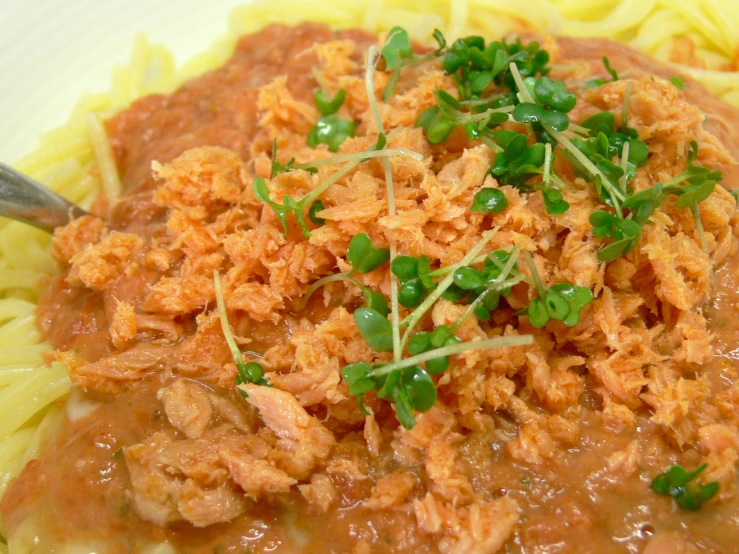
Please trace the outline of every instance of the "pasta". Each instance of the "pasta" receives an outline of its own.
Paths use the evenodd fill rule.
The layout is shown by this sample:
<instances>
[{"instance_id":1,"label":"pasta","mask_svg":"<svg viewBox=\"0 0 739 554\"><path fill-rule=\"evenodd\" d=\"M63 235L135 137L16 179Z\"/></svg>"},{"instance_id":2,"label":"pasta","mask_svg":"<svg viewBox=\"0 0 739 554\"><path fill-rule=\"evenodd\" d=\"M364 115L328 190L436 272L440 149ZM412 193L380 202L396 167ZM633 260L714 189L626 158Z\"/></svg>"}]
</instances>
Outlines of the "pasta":
<instances>
[{"instance_id":1,"label":"pasta","mask_svg":"<svg viewBox=\"0 0 739 554\"><path fill-rule=\"evenodd\" d=\"M739 13L737 1L705 0L595 0L589 3L576 0L386 0L335 0L321 5L295 0L284 0L276 9L274 2L260 1L237 8L231 15L228 32L209 49L177 69L172 54L162 45L150 44L144 35L137 36L129 64L114 70L110 92L82 97L66 125L42 134L39 147L14 165L77 204L88 208L102 189L112 201L119 196L121 186L101 121L143 95L170 92L185 80L220 65L227 59L238 36L257 30L272 21L295 23L309 18L342 28L359 26L372 30L385 30L397 24L408 28L416 39L424 42L436 26L449 37L472 33L493 37L521 28L577 36L602 36L630 44L675 65L677 70L704 82L716 96L739 106L739 72L735 72ZM43 278L56 269L49 254L50 237L16 222L0 220L0 496L28 460L34 457L46 434L52 431L72 384L63 365L57 361L46 367L41 356L51 348L42 342L35 321L35 304ZM680 49L687 37L694 48ZM8 551L0 542L0 554Z\"/></svg>"}]
</instances>

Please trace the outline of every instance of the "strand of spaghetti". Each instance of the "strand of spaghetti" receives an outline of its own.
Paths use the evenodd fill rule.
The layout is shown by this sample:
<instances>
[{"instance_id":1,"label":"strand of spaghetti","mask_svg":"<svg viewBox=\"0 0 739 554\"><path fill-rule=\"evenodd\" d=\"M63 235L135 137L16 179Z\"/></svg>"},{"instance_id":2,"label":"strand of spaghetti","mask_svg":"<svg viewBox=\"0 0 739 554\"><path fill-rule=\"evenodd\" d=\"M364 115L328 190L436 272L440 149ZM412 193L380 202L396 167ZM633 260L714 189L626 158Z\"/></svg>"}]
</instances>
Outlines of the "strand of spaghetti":
<instances>
[{"instance_id":1,"label":"strand of spaghetti","mask_svg":"<svg viewBox=\"0 0 739 554\"><path fill-rule=\"evenodd\" d=\"M9 461L4 467L0 468L0 499L4 495L10 483L10 481L22 471L24 464L22 456L16 456ZM20 554L28 551L21 548L13 547L11 551L14 554ZM3 536L5 532L2 520L0 518L0 536ZM13 546L11 542L11 547Z\"/></svg>"},{"instance_id":2,"label":"strand of spaghetti","mask_svg":"<svg viewBox=\"0 0 739 554\"><path fill-rule=\"evenodd\" d=\"M86 127L83 119L72 115L69 120L65 123L42 133L39 137L41 145L48 145L76 138L77 137L86 135ZM94 109L86 109L86 112L95 111ZM78 104L82 103L79 100Z\"/></svg>"},{"instance_id":3,"label":"strand of spaghetti","mask_svg":"<svg viewBox=\"0 0 739 554\"><path fill-rule=\"evenodd\" d=\"M144 33L140 32L136 34L128 67L129 71L128 93L131 100L141 96L143 89L143 82L146 70L149 52L148 36Z\"/></svg>"},{"instance_id":4,"label":"strand of spaghetti","mask_svg":"<svg viewBox=\"0 0 739 554\"><path fill-rule=\"evenodd\" d=\"M14 164L14 167L20 171L34 177L69 159L73 158L83 163L91 158L93 154L88 136L79 136L57 144L39 149L26 156Z\"/></svg>"},{"instance_id":5,"label":"strand of spaghetti","mask_svg":"<svg viewBox=\"0 0 739 554\"><path fill-rule=\"evenodd\" d=\"M22 457L29 445L35 433L35 428L24 428L12 434L0 443L0 468L4 467L8 462L17 457Z\"/></svg>"},{"instance_id":6,"label":"strand of spaghetti","mask_svg":"<svg viewBox=\"0 0 739 554\"><path fill-rule=\"evenodd\" d=\"M0 246L4 250L10 247L11 242L22 245L22 253L25 259L29 262L27 267L42 273L50 273L54 271L56 267L53 259L49 259L48 252L50 243L50 239L49 235L38 229L31 228L19 222L13 222L0 232L2 246Z\"/></svg>"},{"instance_id":7,"label":"strand of spaghetti","mask_svg":"<svg viewBox=\"0 0 739 554\"><path fill-rule=\"evenodd\" d=\"M726 9L728 3L724 0L704 0L705 8L708 16L721 30L728 44L735 48L736 43L736 39L739 35L739 15L734 5L734 9Z\"/></svg>"},{"instance_id":8,"label":"strand of spaghetti","mask_svg":"<svg viewBox=\"0 0 739 554\"><path fill-rule=\"evenodd\" d=\"M375 2L366 2L365 10L361 26L369 31L371 31L377 28L379 23L381 13L382 13L385 6L385 0L376 0Z\"/></svg>"},{"instance_id":9,"label":"strand of spaghetti","mask_svg":"<svg viewBox=\"0 0 739 554\"><path fill-rule=\"evenodd\" d=\"M558 9L552 5L552 2L545 0L519 0L515 2L508 0L469 0L469 6L475 14L482 10L494 12L496 16L504 15L511 16L514 20L525 21L537 29L551 33L559 33L562 23L562 18Z\"/></svg>"},{"instance_id":10,"label":"strand of spaghetti","mask_svg":"<svg viewBox=\"0 0 739 554\"><path fill-rule=\"evenodd\" d=\"M13 270L5 270L0 273L0 290L14 288L27 289L36 291L43 274L32 270L18 269Z\"/></svg>"},{"instance_id":11,"label":"strand of spaghetti","mask_svg":"<svg viewBox=\"0 0 739 554\"><path fill-rule=\"evenodd\" d=\"M619 3L604 20L590 22L567 20L563 21L562 30L563 34L579 37L587 37L598 36L610 38L615 38L617 34L636 27L655 7L656 0L625 0Z\"/></svg>"},{"instance_id":12,"label":"strand of spaghetti","mask_svg":"<svg viewBox=\"0 0 739 554\"><path fill-rule=\"evenodd\" d=\"M30 444L34 434L35 429L32 427L21 430L8 437L0 442L0 498L2 498L10 483L10 481L20 473L25 465L24 454ZM0 533L5 534L3 521L0 518ZM14 553L18 552L17 548Z\"/></svg>"},{"instance_id":13,"label":"strand of spaghetti","mask_svg":"<svg viewBox=\"0 0 739 554\"><path fill-rule=\"evenodd\" d=\"M690 24L674 11L666 9L659 9L648 16L638 30L635 38L629 42L634 47L645 51L651 53L657 48L659 44L665 43L672 38L688 32L691 29Z\"/></svg>"},{"instance_id":14,"label":"strand of spaghetti","mask_svg":"<svg viewBox=\"0 0 739 554\"><path fill-rule=\"evenodd\" d=\"M586 3L581 0L555 0L551 3L559 10L563 17L578 20L586 20L603 19L605 14L614 7L614 0L588 0Z\"/></svg>"},{"instance_id":15,"label":"strand of spaghetti","mask_svg":"<svg viewBox=\"0 0 739 554\"><path fill-rule=\"evenodd\" d=\"M75 106L70 117L69 124L81 124L85 129L82 135L87 136L85 117L88 113L94 112L99 113L105 110L109 109L113 106L112 91L94 94L89 93L82 96Z\"/></svg>"},{"instance_id":16,"label":"strand of spaghetti","mask_svg":"<svg viewBox=\"0 0 739 554\"><path fill-rule=\"evenodd\" d=\"M45 439L54 432L59 425L64 414L64 406L57 402L50 405L43 418L37 427L29 445L23 455L24 462L27 462L37 457L39 451Z\"/></svg>"},{"instance_id":17,"label":"strand of spaghetti","mask_svg":"<svg viewBox=\"0 0 739 554\"><path fill-rule=\"evenodd\" d=\"M658 0L662 3L668 5L677 12L698 31L704 37L727 55L732 55L733 51L731 43L727 41L717 26L706 15L704 8L704 2L701 0Z\"/></svg>"},{"instance_id":18,"label":"strand of spaghetti","mask_svg":"<svg viewBox=\"0 0 739 554\"><path fill-rule=\"evenodd\" d=\"M15 319L4 324L0 329L0 345L29 345L36 344L41 340L41 336L36 326L36 318L35 313L27 316Z\"/></svg>"},{"instance_id":19,"label":"strand of spaghetti","mask_svg":"<svg viewBox=\"0 0 739 554\"><path fill-rule=\"evenodd\" d=\"M85 201L84 199L89 197L91 193L98 194L101 188L101 182L99 178L93 175L88 175L82 179L72 183L61 191L62 196L86 209L91 204Z\"/></svg>"},{"instance_id":20,"label":"strand of spaghetti","mask_svg":"<svg viewBox=\"0 0 739 554\"><path fill-rule=\"evenodd\" d=\"M34 268L33 260L27 252L22 240L21 241L15 240L17 235L14 231L21 223L14 221L4 227L0 233L0 248L12 266L17 267L23 267Z\"/></svg>"},{"instance_id":21,"label":"strand of spaghetti","mask_svg":"<svg viewBox=\"0 0 739 554\"><path fill-rule=\"evenodd\" d=\"M706 85L711 91L724 91L727 89L739 89L739 72L735 71L722 71L696 68L682 64L672 63L671 65L680 71L692 77Z\"/></svg>"},{"instance_id":22,"label":"strand of spaghetti","mask_svg":"<svg viewBox=\"0 0 739 554\"><path fill-rule=\"evenodd\" d=\"M77 159L70 159L53 168L37 178L42 184L53 191L58 192L69 186L75 181L84 178L82 171L83 166Z\"/></svg>"},{"instance_id":23,"label":"strand of spaghetti","mask_svg":"<svg viewBox=\"0 0 739 554\"><path fill-rule=\"evenodd\" d=\"M469 9L468 0L455 0L457 1L450 2L448 7L450 15L449 21L448 32L449 36L453 39L461 37L466 29L469 16Z\"/></svg>"},{"instance_id":24,"label":"strand of spaghetti","mask_svg":"<svg viewBox=\"0 0 739 554\"><path fill-rule=\"evenodd\" d=\"M107 196L111 206L120 198L122 188L114 158L107 135L101 120L97 115L90 113L87 118L88 124L88 130L95 153L97 162L101 176L103 189Z\"/></svg>"},{"instance_id":25,"label":"strand of spaghetti","mask_svg":"<svg viewBox=\"0 0 739 554\"><path fill-rule=\"evenodd\" d=\"M68 393L72 384L66 367L59 363L54 363L49 367L39 367L29 374L27 378L7 387L0 392L0 437L6 437L24 425L28 420L54 401Z\"/></svg>"},{"instance_id":26,"label":"strand of spaghetti","mask_svg":"<svg viewBox=\"0 0 739 554\"><path fill-rule=\"evenodd\" d=\"M194 56L181 67L172 78L171 85L173 89L187 79L193 77L200 75L221 65L229 58L233 51L236 40L235 32L232 34L221 37L214 42L211 48L201 54Z\"/></svg>"},{"instance_id":27,"label":"strand of spaghetti","mask_svg":"<svg viewBox=\"0 0 739 554\"><path fill-rule=\"evenodd\" d=\"M35 428L27 428L19 431L0 441L0 499L5 492L12 478L18 475L25 464L23 455L32 440Z\"/></svg>"},{"instance_id":28,"label":"strand of spaghetti","mask_svg":"<svg viewBox=\"0 0 739 554\"><path fill-rule=\"evenodd\" d=\"M279 20L285 24L296 24L304 20L316 20L319 13L321 22L338 27L345 27L359 24L359 12L355 12L352 6L339 2L322 2L319 12L313 3L290 0L283 0L280 4L280 13ZM275 20L275 13L274 2L270 0L261 0L239 7L233 12L237 31L242 34L254 31Z\"/></svg>"},{"instance_id":29,"label":"strand of spaghetti","mask_svg":"<svg viewBox=\"0 0 739 554\"><path fill-rule=\"evenodd\" d=\"M3 322L12 319L29 315L34 314L36 307L34 303L17 299L3 298L5 299L0 299L0 322Z\"/></svg>"},{"instance_id":30,"label":"strand of spaghetti","mask_svg":"<svg viewBox=\"0 0 739 554\"><path fill-rule=\"evenodd\" d=\"M169 93L177 86L176 71L176 65L174 57L169 49L160 44L152 44L148 46L145 70L141 84L141 89L142 95ZM158 73L156 77L152 77L147 73L153 64L158 64Z\"/></svg>"},{"instance_id":31,"label":"strand of spaghetti","mask_svg":"<svg viewBox=\"0 0 739 554\"><path fill-rule=\"evenodd\" d=\"M48 343L40 343L42 344L19 346L8 346L0 347L0 367L12 365L31 363L35 365L42 361L40 357L42 353L52 350Z\"/></svg>"},{"instance_id":32,"label":"strand of spaghetti","mask_svg":"<svg viewBox=\"0 0 739 554\"><path fill-rule=\"evenodd\" d=\"M29 373L33 371L36 366L30 363L28 364L20 364L12 366L0 366L0 387L3 387L11 385L16 382L27 377Z\"/></svg>"}]
</instances>

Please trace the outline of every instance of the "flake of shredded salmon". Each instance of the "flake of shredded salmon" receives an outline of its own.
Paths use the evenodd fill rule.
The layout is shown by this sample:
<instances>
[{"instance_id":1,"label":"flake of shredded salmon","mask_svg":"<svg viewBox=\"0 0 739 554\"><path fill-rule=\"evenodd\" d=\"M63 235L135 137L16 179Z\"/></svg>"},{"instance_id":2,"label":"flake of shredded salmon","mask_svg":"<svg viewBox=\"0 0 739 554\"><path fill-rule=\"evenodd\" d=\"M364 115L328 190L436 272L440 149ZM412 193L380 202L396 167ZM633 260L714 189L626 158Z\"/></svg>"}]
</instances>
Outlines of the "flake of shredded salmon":
<instances>
[{"instance_id":1,"label":"flake of shredded salmon","mask_svg":"<svg viewBox=\"0 0 739 554\"><path fill-rule=\"evenodd\" d=\"M231 354L224 337L219 317L215 311L196 316L197 327L194 333L178 344L169 354L167 362L172 369L183 374L188 377L196 377L201 381L207 382L213 380L219 387L224 389L233 385L236 374L235 366L229 366L226 362L232 362Z\"/></svg>"},{"instance_id":2,"label":"flake of shredded salmon","mask_svg":"<svg viewBox=\"0 0 739 554\"><path fill-rule=\"evenodd\" d=\"M712 451L702 459L702 463L706 463L708 467L700 476L699 482L702 484L713 482L717 482L719 486L718 494L710 501L714 503L727 502L735 498L736 494L736 468L739 461L739 451L734 448L727 448L719 451Z\"/></svg>"},{"instance_id":3,"label":"flake of shredded salmon","mask_svg":"<svg viewBox=\"0 0 739 554\"><path fill-rule=\"evenodd\" d=\"M614 401L614 400L607 396L604 400L603 416L605 425L612 433L621 433L628 429L633 428L635 420L635 413L625 405Z\"/></svg>"},{"instance_id":4,"label":"flake of shredded salmon","mask_svg":"<svg viewBox=\"0 0 739 554\"><path fill-rule=\"evenodd\" d=\"M187 315L203 308L215 300L212 277L194 274L174 277L162 277L151 289L143 304L143 308L149 312L173 315Z\"/></svg>"},{"instance_id":5,"label":"flake of shredded salmon","mask_svg":"<svg viewBox=\"0 0 739 554\"><path fill-rule=\"evenodd\" d=\"M641 458L637 440L632 440L624 449L613 453L608 457L607 461L608 471L620 478L628 477L634 474L638 469Z\"/></svg>"},{"instance_id":6,"label":"flake of shredded salmon","mask_svg":"<svg viewBox=\"0 0 739 554\"><path fill-rule=\"evenodd\" d=\"M375 458L379 456L382 443L382 436L380 428L373 414L366 416L366 418L363 433L364 438L367 444L367 449L371 456Z\"/></svg>"},{"instance_id":7,"label":"flake of shredded salmon","mask_svg":"<svg viewBox=\"0 0 739 554\"><path fill-rule=\"evenodd\" d=\"M538 421L532 421L522 425L519 430L518 436L507 444L508 451L513 458L520 461L535 464L539 464L553 455L555 446L549 433L539 425Z\"/></svg>"},{"instance_id":8,"label":"flake of shredded salmon","mask_svg":"<svg viewBox=\"0 0 739 554\"><path fill-rule=\"evenodd\" d=\"M365 501L361 504L365 508L375 510L387 509L405 503L418 482L418 478L414 475L407 472L401 473L392 473L379 479L372 489L371 497Z\"/></svg>"},{"instance_id":9,"label":"flake of shredded salmon","mask_svg":"<svg viewBox=\"0 0 739 554\"><path fill-rule=\"evenodd\" d=\"M211 421L213 412L207 391L200 385L193 382L188 382L183 379L179 379L170 385L159 390L156 397L161 401L168 419L175 428L184 433L189 438L194 439L201 438Z\"/></svg>"},{"instance_id":10,"label":"flake of shredded salmon","mask_svg":"<svg viewBox=\"0 0 739 554\"><path fill-rule=\"evenodd\" d=\"M87 244L95 243L100 240L105 225L101 219L91 216L84 216L71 221L68 225L55 229L52 245L52 254L57 261L64 264L69 263L75 255L82 252Z\"/></svg>"},{"instance_id":11,"label":"flake of shredded salmon","mask_svg":"<svg viewBox=\"0 0 739 554\"><path fill-rule=\"evenodd\" d=\"M239 285L233 290L229 292L226 303L229 309L243 311L256 321L271 321L276 322L280 319L279 311L284 305L282 298L272 290L270 286L254 282L250 282Z\"/></svg>"},{"instance_id":12,"label":"flake of shredded salmon","mask_svg":"<svg viewBox=\"0 0 739 554\"><path fill-rule=\"evenodd\" d=\"M291 394L278 389L247 384L241 387L247 394L249 403L257 408L263 421L279 438L277 445L278 453L277 458L288 474L298 479L305 478L317 463L324 460L328 457L335 442L334 435L314 417L309 415Z\"/></svg>"},{"instance_id":13,"label":"flake of shredded salmon","mask_svg":"<svg viewBox=\"0 0 739 554\"><path fill-rule=\"evenodd\" d=\"M338 493L329 476L319 473L314 473L311 477L309 484L303 484L298 486L299 491L309 504L316 506L322 512L326 513L338 501Z\"/></svg>"},{"instance_id":14,"label":"flake of shredded salmon","mask_svg":"<svg viewBox=\"0 0 739 554\"><path fill-rule=\"evenodd\" d=\"M176 500L176 495L178 484L175 478L164 471L163 466L152 454L167 441L166 436L162 435L156 435L147 443L132 445L125 449L124 453L131 480L133 501L137 511L144 520L151 521L158 525L165 525L179 518Z\"/></svg>"},{"instance_id":15,"label":"flake of shredded salmon","mask_svg":"<svg viewBox=\"0 0 739 554\"><path fill-rule=\"evenodd\" d=\"M105 392L118 392L129 383L139 381L155 366L167 358L172 352L171 348L155 344L141 343L123 351L90 363L80 363L70 366L70 374L76 383L82 386L87 386Z\"/></svg>"},{"instance_id":16,"label":"flake of shredded salmon","mask_svg":"<svg viewBox=\"0 0 739 554\"><path fill-rule=\"evenodd\" d=\"M204 215L209 212L226 206L239 200L241 192L245 187L245 173L241 160L235 152L219 147L203 147L187 151L167 165L153 164L154 176L164 182L155 190L154 198L159 204L175 210L182 210ZM198 212L198 208L205 209Z\"/></svg>"},{"instance_id":17,"label":"flake of shredded salmon","mask_svg":"<svg viewBox=\"0 0 739 554\"><path fill-rule=\"evenodd\" d=\"M218 523L228 522L242 514L245 509L245 503L243 497L229 486L225 484L211 489L203 489L191 481L186 481L182 487L179 496L177 506L182 517L196 527L206 527Z\"/></svg>"},{"instance_id":18,"label":"flake of shredded salmon","mask_svg":"<svg viewBox=\"0 0 739 554\"><path fill-rule=\"evenodd\" d=\"M135 338L138 330L137 323L137 317L133 306L129 303L116 300L116 304L109 330L113 344L117 349L122 349L131 341Z\"/></svg>"},{"instance_id":19,"label":"flake of shredded salmon","mask_svg":"<svg viewBox=\"0 0 739 554\"><path fill-rule=\"evenodd\" d=\"M455 506L468 504L472 500L473 490L472 485L457 456L457 449L455 444L461 437L455 434L450 434L444 437L433 440L429 446L425 461L425 468L429 487L432 493Z\"/></svg>"},{"instance_id":20,"label":"flake of shredded salmon","mask_svg":"<svg viewBox=\"0 0 739 554\"><path fill-rule=\"evenodd\" d=\"M292 485L296 485L297 481L289 476L286 472L276 467L267 460L255 458L246 453L242 453L232 450L224 450L219 453L221 461L225 464L235 483L239 485L246 495L256 501L265 494L271 494L289 491Z\"/></svg>"},{"instance_id":21,"label":"flake of shredded salmon","mask_svg":"<svg viewBox=\"0 0 739 554\"><path fill-rule=\"evenodd\" d=\"M88 243L82 251L75 254L71 259L70 279L80 281L86 286L97 291L102 291L111 285L114 280L123 274L135 271L136 265L131 259L136 251L140 251L144 246L144 241L138 234L112 231L95 244Z\"/></svg>"},{"instance_id":22,"label":"flake of shredded salmon","mask_svg":"<svg viewBox=\"0 0 739 554\"><path fill-rule=\"evenodd\" d=\"M169 218L167 223L169 231L176 237L170 248L173 249L187 249L191 255L202 255L212 251L218 246L218 238L210 227L203 222L203 217L192 216L200 211L198 207L187 212L179 211L173 211Z\"/></svg>"},{"instance_id":23,"label":"flake of shredded salmon","mask_svg":"<svg viewBox=\"0 0 739 554\"><path fill-rule=\"evenodd\" d=\"M314 44L313 49L317 56L320 67L320 72L323 79L329 84L338 85L337 80L342 76L354 73L359 69L357 64L353 57L355 53L357 45L353 40L335 40L326 42Z\"/></svg>"},{"instance_id":24,"label":"flake of shredded salmon","mask_svg":"<svg viewBox=\"0 0 739 554\"><path fill-rule=\"evenodd\" d=\"M461 520L460 528L454 530L453 535L442 538L439 542L439 549L442 554L495 554L511 536L515 526L519 519L519 504L507 495L488 503L474 503Z\"/></svg>"},{"instance_id":25,"label":"flake of shredded salmon","mask_svg":"<svg viewBox=\"0 0 739 554\"><path fill-rule=\"evenodd\" d=\"M676 382L667 384L664 390L644 393L641 397L655 409L654 413L650 419L661 426L664 432L680 446L688 442L693 442L697 437L701 414L699 407L708 401L710 390L705 379L689 380L681 378Z\"/></svg>"},{"instance_id":26,"label":"flake of shredded salmon","mask_svg":"<svg viewBox=\"0 0 739 554\"><path fill-rule=\"evenodd\" d=\"M287 81L287 76L281 76L276 78L269 84L260 89L257 105L260 113L260 125L269 131L271 136L278 139L278 147L285 147L287 140L295 135L306 136L320 115L315 107L306 103L296 100L286 85Z\"/></svg>"}]
</instances>

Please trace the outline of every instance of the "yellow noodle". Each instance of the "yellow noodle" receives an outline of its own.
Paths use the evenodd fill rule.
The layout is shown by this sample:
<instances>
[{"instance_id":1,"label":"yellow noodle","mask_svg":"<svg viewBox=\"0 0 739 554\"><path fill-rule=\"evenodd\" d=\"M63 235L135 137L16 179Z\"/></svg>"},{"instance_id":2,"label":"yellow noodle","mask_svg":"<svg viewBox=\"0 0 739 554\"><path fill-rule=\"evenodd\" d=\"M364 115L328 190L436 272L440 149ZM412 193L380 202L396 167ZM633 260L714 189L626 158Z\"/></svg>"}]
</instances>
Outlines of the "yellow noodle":
<instances>
[{"instance_id":1,"label":"yellow noodle","mask_svg":"<svg viewBox=\"0 0 739 554\"><path fill-rule=\"evenodd\" d=\"M35 313L31 315L15 319L3 325L0 329L0 344L28 345L37 344L41 339L40 334L35 324Z\"/></svg>"},{"instance_id":2,"label":"yellow noodle","mask_svg":"<svg viewBox=\"0 0 739 554\"><path fill-rule=\"evenodd\" d=\"M27 364L18 364L16 365L0 366L0 387L8 386L18 381L18 380L26 378L27 376L35 367Z\"/></svg>"},{"instance_id":3,"label":"yellow noodle","mask_svg":"<svg viewBox=\"0 0 739 554\"><path fill-rule=\"evenodd\" d=\"M610 13L608 18L604 21L585 22L569 21L563 22L562 32L569 35L582 37L593 36L601 36L615 39L617 34L633 28L651 12L655 4L655 0L624 0Z\"/></svg>"},{"instance_id":4,"label":"yellow noodle","mask_svg":"<svg viewBox=\"0 0 739 554\"><path fill-rule=\"evenodd\" d=\"M155 44L148 46L147 55L141 87L142 95L171 92L176 86L176 66L174 58L171 52L161 45ZM155 66L155 70L150 68Z\"/></svg>"},{"instance_id":5,"label":"yellow noodle","mask_svg":"<svg viewBox=\"0 0 739 554\"><path fill-rule=\"evenodd\" d=\"M129 65L129 71L131 78L128 84L129 88L128 94L131 100L132 100L142 95L142 85L148 59L148 40L145 33L138 33L135 38Z\"/></svg>"},{"instance_id":6,"label":"yellow noodle","mask_svg":"<svg viewBox=\"0 0 739 554\"><path fill-rule=\"evenodd\" d=\"M0 233L0 249L5 253L17 250L16 261L12 266L27 268L44 273L52 272L55 267L53 261L49 259L47 246L50 242L48 235L39 229L29 229L26 225L19 222L11 222Z\"/></svg>"},{"instance_id":7,"label":"yellow noodle","mask_svg":"<svg viewBox=\"0 0 739 554\"><path fill-rule=\"evenodd\" d=\"M83 172L84 177L76 181L64 188L61 192L64 197L75 203L80 205L85 208L89 207L101 188L101 183L99 178L90 174L86 171ZM84 200L91 197L93 200Z\"/></svg>"},{"instance_id":8,"label":"yellow noodle","mask_svg":"<svg viewBox=\"0 0 739 554\"><path fill-rule=\"evenodd\" d=\"M43 175L33 176L48 188L56 192L60 192L65 188L69 186L75 181L83 177L82 173L83 167L81 163L75 159L71 159L62 163Z\"/></svg>"},{"instance_id":9,"label":"yellow noodle","mask_svg":"<svg viewBox=\"0 0 739 554\"><path fill-rule=\"evenodd\" d=\"M97 114L92 113L87 116L88 124L88 130L93 147L95 152L97 163L101 173L103 189L112 205L120 197L122 188L118 174L116 164L105 129L100 118Z\"/></svg>"},{"instance_id":10,"label":"yellow noodle","mask_svg":"<svg viewBox=\"0 0 739 554\"><path fill-rule=\"evenodd\" d=\"M13 478L20 473L24 464L24 460L23 456L31 442L35 431L32 427L17 432L0 442L0 498L4 494ZM4 525L0 519L0 531L4 531Z\"/></svg>"},{"instance_id":11,"label":"yellow noodle","mask_svg":"<svg viewBox=\"0 0 739 554\"><path fill-rule=\"evenodd\" d=\"M77 159L81 164L92 158L92 151L87 136L77 136L66 141L46 146L19 160L14 166L21 171L30 175L34 175L48 171L54 167L70 159Z\"/></svg>"},{"instance_id":12,"label":"yellow noodle","mask_svg":"<svg viewBox=\"0 0 739 554\"><path fill-rule=\"evenodd\" d=\"M4 289L19 288L37 291L39 282L43 276L43 274L32 270L18 269L12 270L5 270L0 273L0 292Z\"/></svg>"},{"instance_id":13,"label":"yellow noodle","mask_svg":"<svg viewBox=\"0 0 739 554\"><path fill-rule=\"evenodd\" d=\"M72 112L69 125L80 125L86 129L85 117L88 113L95 112L99 112L103 110L108 109L113 105L111 92L94 94L87 94L83 95L75 106ZM87 136L85 131L81 135Z\"/></svg>"},{"instance_id":14,"label":"yellow noodle","mask_svg":"<svg viewBox=\"0 0 739 554\"><path fill-rule=\"evenodd\" d=\"M29 364L36 365L41 362L41 354L52 349L48 344L42 343L42 344L19 346L4 345L0 346L0 367L21 364Z\"/></svg>"},{"instance_id":15,"label":"yellow noodle","mask_svg":"<svg viewBox=\"0 0 739 554\"><path fill-rule=\"evenodd\" d=\"M10 319L26 316L35 313L35 304L26 301L13 299L0 299L0 324Z\"/></svg>"},{"instance_id":16,"label":"yellow noodle","mask_svg":"<svg viewBox=\"0 0 739 554\"><path fill-rule=\"evenodd\" d=\"M727 103L739 106L739 90L733 89L721 95L720 94L720 98Z\"/></svg>"},{"instance_id":17,"label":"yellow noodle","mask_svg":"<svg viewBox=\"0 0 739 554\"><path fill-rule=\"evenodd\" d=\"M72 386L66 369L61 363L54 363L49 367L40 367L31 372L28 377L9 386L0 391L0 438L6 437L24 425L28 419L47 407L50 403L67 394Z\"/></svg>"},{"instance_id":18,"label":"yellow noodle","mask_svg":"<svg viewBox=\"0 0 739 554\"><path fill-rule=\"evenodd\" d=\"M631 42L632 46L651 53L656 49L658 45L669 41L672 37L686 33L691 29L690 24L673 11L665 9L660 9L649 15L637 32L636 36Z\"/></svg>"},{"instance_id":19,"label":"yellow noodle","mask_svg":"<svg viewBox=\"0 0 739 554\"><path fill-rule=\"evenodd\" d=\"M497 14L503 14L515 17L526 21L535 28L543 31L555 33L559 31L562 23L560 14L553 7L550 2L541 0L521 0L514 2L507 0L469 0L474 17L477 17L477 13L481 11L485 12L491 11ZM469 23L465 21L465 26Z\"/></svg>"},{"instance_id":20,"label":"yellow noodle","mask_svg":"<svg viewBox=\"0 0 739 554\"><path fill-rule=\"evenodd\" d=\"M122 107L128 104L133 100L130 96L130 88L129 84L131 80L130 75L130 68L123 66L119 66L113 69L111 92L111 105L117 107Z\"/></svg>"},{"instance_id":21,"label":"yellow noodle","mask_svg":"<svg viewBox=\"0 0 739 554\"><path fill-rule=\"evenodd\" d=\"M553 3L564 16L569 16L573 19L602 19L603 14L613 7L613 0L555 0Z\"/></svg>"},{"instance_id":22,"label":"yellow noodle","mask_svg":"<svg viewBox=\"0 0 739 554\"><path fill-rule=\"evenodd\" d=\"M707 15L721 30L723 36L732 51L728 53L732 55L736 50L736 39L739 34L739 15L734 5L734 9L726 9L727 3L723 0L704 0Z\"/></svg>"},{"instance_id":23,"label":"yellow noodle","mask_svg":"<svg viewBox=\"0 0 739 554\"><path fill-rule=\"evenodd\" d=\"M60 402L56 402L51 405L41 421L38 425L29 445L24 454L24 463L36 458L44 440L48 436L53 436L53 432L58 425L64 412L64 404Z\"/></svg>"},{"instance_id":24,"label":"yellow noodle","mask_svg":"<svg viewBox=\"0 0 739 554\"><path fill-rule=\"evenodd\" d=\"M672 8L677 12L706 38L730 56L733 52L731 44L723 35L718 28L702 8L705 2L692 0L659 0L659 2ZM720 7L718 9L723 13Z\"/></svg>"},{"instance_id":25,"label":"yellow noodle","mask_svg":"<svg viewBox=\"0 0 739 554\"><path fill-rule=\"evenodd\" d=\"M11 459L24 453L27 449L36 431L34 428L24 428L7 437L0 445L0 467L4 467Z\"/></svg>"},{"instance_id":26,"label":"yellow noodle","mask_svg":"<svg viewBox=\"0 0 739 554\"><path fill-rule=\"evenodd\" d=\"M32 257L27 254L24 242L18 242L15 230L19 224L18 222L12 222L0 231L0 250L11 262L10 268L22 267L26 267L34 269Z\"/></svg>"}]
</instances>

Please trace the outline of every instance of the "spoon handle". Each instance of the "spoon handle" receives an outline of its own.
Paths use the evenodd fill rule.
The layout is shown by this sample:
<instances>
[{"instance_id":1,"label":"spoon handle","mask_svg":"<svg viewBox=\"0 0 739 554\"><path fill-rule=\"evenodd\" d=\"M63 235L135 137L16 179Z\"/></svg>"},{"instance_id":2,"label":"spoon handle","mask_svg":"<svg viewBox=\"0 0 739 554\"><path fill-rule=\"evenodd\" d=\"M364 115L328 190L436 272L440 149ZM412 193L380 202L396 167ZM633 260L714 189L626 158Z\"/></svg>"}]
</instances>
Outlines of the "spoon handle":
<instances>
[{"instance_id":1,"label":"spoon handle","mask_svg":"<svg viewBox=\"0 0 739 554\"><path fill-rule=\"evenodd\" d=\"M4 164L0 163L0 215L29 224L52 234L55 228L66 225L73 219L84 215L88 215L86 211L60 196L29 177Z\"/></svg>"}]
</instances>

